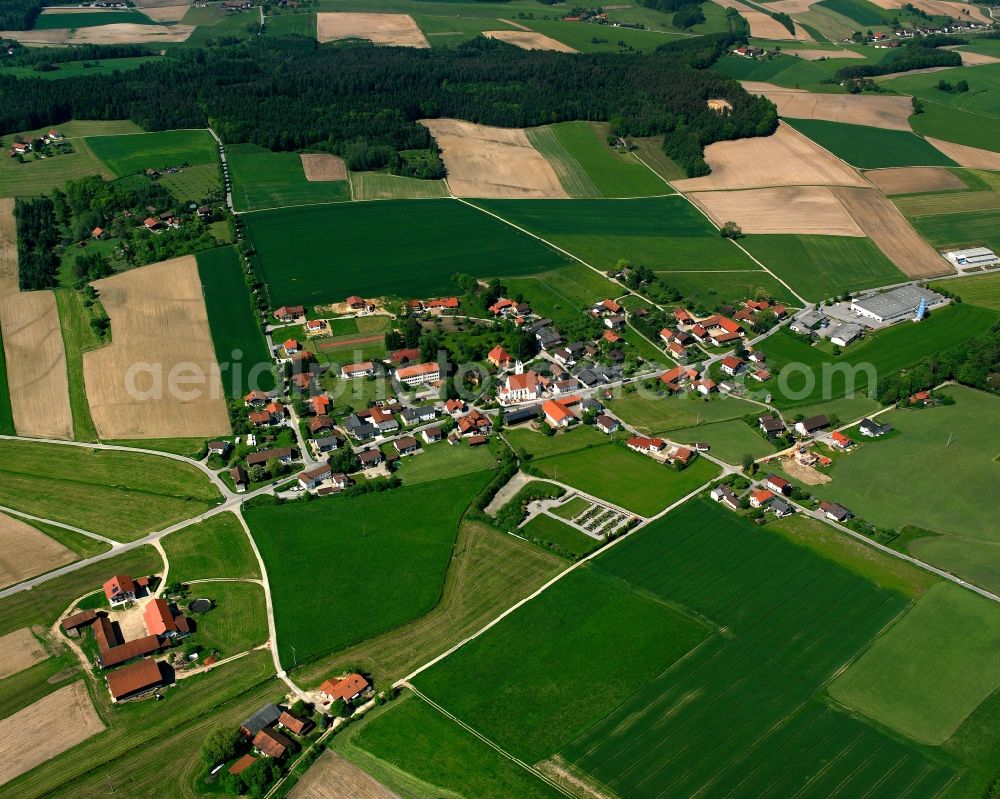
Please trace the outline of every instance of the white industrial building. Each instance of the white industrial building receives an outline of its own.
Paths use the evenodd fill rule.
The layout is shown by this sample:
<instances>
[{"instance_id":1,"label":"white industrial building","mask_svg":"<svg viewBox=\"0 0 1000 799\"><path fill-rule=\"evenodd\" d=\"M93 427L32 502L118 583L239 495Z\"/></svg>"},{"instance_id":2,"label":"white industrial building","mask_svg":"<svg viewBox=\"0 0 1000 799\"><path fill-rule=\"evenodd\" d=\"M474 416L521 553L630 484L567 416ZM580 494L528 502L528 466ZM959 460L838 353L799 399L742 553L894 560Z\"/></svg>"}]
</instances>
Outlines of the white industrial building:
<instances>
[{"instance_id":1,"label":"white industrial building","mask_svg":"<svg viewBox=\"0 0 1000 799\"><path fill-rule=\"evenodd\" d=\"M922 301L927 309L946 303L946 298L939 294L919 286L908 285L885 292L854 299L849 308L859 316L871 319L880 324L897 322L907 318L915 318Z\"/></svg>"},{"instance_id":2,"label":"white industrial building","mask_svg":"<svg viewBox=\"0 0 1000 799\"><path fill-rule=\"evenodd\" d=\"M955 268L961 271L993 265L1000 264L1000 258L990 249L982 247L945 252L944 256Z\"/></svg>"}]
</instances>

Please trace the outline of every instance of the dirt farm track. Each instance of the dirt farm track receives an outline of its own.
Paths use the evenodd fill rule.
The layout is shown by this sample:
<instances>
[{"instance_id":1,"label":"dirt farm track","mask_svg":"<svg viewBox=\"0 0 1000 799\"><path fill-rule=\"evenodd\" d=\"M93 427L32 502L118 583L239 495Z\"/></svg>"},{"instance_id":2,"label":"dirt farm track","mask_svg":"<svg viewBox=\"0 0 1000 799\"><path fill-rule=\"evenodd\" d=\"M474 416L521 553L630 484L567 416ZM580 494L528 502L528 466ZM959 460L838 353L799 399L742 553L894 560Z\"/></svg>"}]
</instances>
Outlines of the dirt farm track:
<instances>
[{"instance_id":1,"label":"dirt farm track","mask_svg":"<svg viewBox=\"0 0 1000 799\"><path fill-rule=\"evenodd\" d=\"M0 721L0 786L103 730L105 726L95 710L83 681L78 681L50 694L12 715Z\"/></svg>"}]
</instances>

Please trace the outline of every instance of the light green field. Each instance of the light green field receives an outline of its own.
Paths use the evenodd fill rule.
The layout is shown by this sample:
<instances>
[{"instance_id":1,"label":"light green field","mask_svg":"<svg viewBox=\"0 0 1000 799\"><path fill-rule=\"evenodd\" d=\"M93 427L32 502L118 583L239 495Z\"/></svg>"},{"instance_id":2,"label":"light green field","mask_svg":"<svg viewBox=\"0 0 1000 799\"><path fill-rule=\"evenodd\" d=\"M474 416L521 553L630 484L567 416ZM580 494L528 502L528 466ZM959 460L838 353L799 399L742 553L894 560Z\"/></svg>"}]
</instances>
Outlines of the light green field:
<instances>
[{"instance_id":1,"label":"light green field","mask_svg":"<svg viewBox=\"0 0 1000 799\"><path fill-rule=\"evenodd\" d=\"M727 396L717 396L707 401L692 393L671 397L656 397L637 392L624 394L608 403L608 407L621 419L646 434L653 434L733 419L737 419L760 410L760 406Z\"/></svg>"},{"instance_id":2,"label":"light green field","mask_svg":"<svg viewBox=\"0 0 1000 799\"><path fill-rule=\"evenodd\" d=\"M281 36L296 35L316 38L316 16L312 13L282 13L276 14L272 13L265 16L265 31L270 36Z\"/></svg>"},{"instance_id":3,"label":"light green field","mask_svg":"<svg viewBox=\"0 0 1000 799\"><path fill-rule=\"evenodd\" d=\"M806 418L820 414L839 418L842 423L860 419L882 407L877 401L872 399L862 392L852 397L845 397L805 406L796 407L795 414L800 414Z\"/></svg>"},{"instance_id":4,"label":"light green field","mask_svg":"<svg viewBox=\"0 0 1000 799\"><path fill-rule=\"evenodd\" d=\"M646 138L637 138L632 141L636 147L635 155L660 176L664 181L668 181L685 178L687 173L667 156L662 147L664 141L659 137L648 137Z\"/></svg>"},{"instance_id":5,"label":"light green field","mask_svg":"<svg viewBox=\"0 0 1000 799\"><path fill-rule=\"evenodd\" d=\"M148 168L157 169L180 166L185 163L192 165L218 163L218 146L207 130L173 130L122 136L94 136L87 141L96 156L105 163L119 177L143 171Z\"/></svg>"},{"instance_id":6,"label":"light green field","mask_svg":"<svg viewBox=\"0 0 1000 799\"><path fill-rule=\"evenodd\" d=\"M350 199L350 187L347 181L307 181L303 167L300 154L295 152L273 152L251 144L238 144L227 147L226 152L233 183L233 200L237 210L246 211L314 203L346 201Z\"/></svg>"},{"instance_id":7,"label":"light green field","mask_svg":"<svg viewBox=\"0 0 1000 799\"><path fill-rule=\"evenodd\" d=\"M557 516L564 519L572 519L578 516L585 510L592 506L592 502L576 495L558 507L550 508L550 511Z\"/></svg>"},{"instance_id":8,"label":"light green field","mask_svg":"<svg viewBox=\"0 0 1000 799\"><path fill-rule=\"evenodd\" d=\"M407 485L455 477L465 474L492 469L496 467L496 460L488 446L470 447L464 444L455 446L443 441L429 446L418 436L424 448L416 455L402 458L397 474Z\"/></svg>"},{"instance_id":9,"label":"light green field","mask_svg":"<svg viewBox=\"0 0 1000 799\"><path fill-rule=\"evenodd\" d=\"M747 59L734 55L725 56L718 60L713 68L727 76L741 80L763 81L790 88L801 88L819 92L841 91L838 86L822 82L831 80L836 71L843 67L879 62L886 51L879 51L866 47L849 47L852 51L862 53L866 58L836 58L837 53L832 50L830 60L807 60L785 54L773 59L761 61ZM781 42L780 46L784 49L790 46L788 42ZM803 14L796 14L796 18L804 18ZM810 11L818 9L814 5Z\"/></svg>"},{"instance_id":10,"label":"light green field","mask_svg":"<svg viewBox=\"0 0 1000 799\"><path fill-rule=\"evenodd\" d=\"M788 308L795 308L803 305L786 286L764 271L743 270L720 272L680 272L660 273L661 281L678 290L690 305L700 304L707 309L713 309L719 306L738 303L743 300L756 297L761 293L783 304ZM763 261L770 268L770 263Z\"/></svg>"},{"instance_id":11,"label":"light green field","mask_svg":"<svg viewBox=\"0 0 1000 799\"><path fill-rule=\"evenodd\" d=\"M195 579L228 578L260 579L260 570L246 534L235 516L230 513L222 513L165 537L162 542L169 564L169 580L184 582Z\"/></svg>"},{"instance_id":12,"label":"light green field","mask_svg":"<svg viewBox=\"0 0 1000 799\"><path fill-rule=\"evenodd\" d=\"M814 301L847 291L855 291L905 281L905 277L886 256L882 254L870 239L859 237L772 234L745 236L742 245L805 298Z\"/></svg>"},{"instance_id":13,"label":"light green field","mask_svg":"<svg viewBox=\"0 0 1000 799\"><path fill-rule=\"evenodd\" d=\"M191 585L191 598L204 597L212 600L216 607L204 614L193 614L196 626L194 641L209 651L218 650L222 658L244 652L267 640L268 628L265 598L263 588L258 584L237 582L208 582Z\"/></svg>"},{"instance_id":14,"label":"light green field","mask_svg":"<svg viewBox=\"0 0 1000 799\"><path fill-rule=\"evenodd\" d=\"M193 201L200 202L220 192L222 186L220 166L212 163L194 165L183 169L177 173L163 175L159 182L179 201Z\"/></svg>"},{"instance_id":15,"label":"light green field","mask_svg":"<svg viewBox=\"0 0 1000 799\"><path fill-rule=\"evenodd\" d=\"M996 656L1000 643L1000 608L987 600L948 582L942 582L931 589L885 634L830 686L830 694L836 700L922 743L936 746L948 739L981 702L1000 686L1000 660Z\"/></svg>"},{"instance_id":16,"label":"light green field","mask_svg":"<svg viewBox=\"0 0 1000 799\"><path fill-rule=\"evenodd\" d=\"M140 56L90 61L77 61L57 62L52 65L58 68L53 71L38 71L31 67L6 67L0 70L0 75L11 77L26 78L39 78L47 80L55 80L65 78L113 74L116 71L125 72L133 70L144 64L158 61L162 56Z\"/></svg>"},{"instance_id":17,"label":"light green field","mask_svg":"<svg viewBox=\"0 0 1000 799\"><path fill-rule=\"evenodd\" d=\"M915 229L937 249L944 250L967 248L977 246L985 246L995 251L1000 250L1000 207L992 210L930 215L913 217L911 221Z\"/></svg>"},{"instance_id":18,"label":"light green field","mask_svg":"<svg viewBox=\"0 0 1000 799\"><path fill-rule=\"evenodd\" d=\"M1000 311L1000 274L995 273L988 275L970 276L942 282L931 287L939 286L955 293L965 302Z\"/></svg>"},{"instance_id":19,"label":"light green field","mask_svg":"<svg viewBox=\"0 0 1000 799\"><path fill-rule=\"evenodd\" d=\"M578 556L587 554L599 546L600 542L551 516L544 514L538 514L519 530L519 534L525 537L539 541L544 545L553 547L558 551Z\"/></svg>"},{"instance_id":20,"label":"light green field","mask_svg":"<svg viewBox=\"0 0 1000 799\"><path fill-rule=\"evenodd\" d=\"M82 296L79 292L68 289L56 289L55 294L59 315L66 360L70 403L73 423L74 438L79 441L97 441L97 432L91 417L85 387L83 373L83 352L100 347L104 344L96 335L90 325L90 316L83 304Z\"/></svg>"},{"instance_id":21,"label":"light green field","mask_svg":"<svg viewBox=\"0 0 1000 799\"><path fill-rule=\"evenodd\" d=\"M642 52L653 50L662 44L679 39L687 35L679 31L626 29L622 28L613 29L588 24L568 23L558 20L524 19L518 21L536 31L559 41L582 52L622 52L631 49ZM669 15L660 15L658 20L669 25ZM655 15L659 12L647 12Z\"/></svg>"},{"instance_id":22,"label":"light green field","mask_svg":"<svg viewBox=\"0 0 1000 799\"><path fill-rule=\"evenodd\" d=\"M540 128L529 129L528 136L531 142L554 167L567 193L574 197L641 197L672 193L672 189L655 173L629 153L620 153L608 145L609 126L605 123L566 122Z\"/></svg>"},{"instance_id":23,"label":"light green field","mask_svg":"<svg viewBox=\"0 0 1000 799\"><path fill-rule=\"evenodd\" d=\"M72 141L74 152L59 155L41 160L37 160L32 156L26 156L24 164L7 157L0 158L0 182L5 196L34 196L47 193L54 188L62 188L67 181L95 174L109 179L115 177L114 173L95 156L85 139L79 138Z\"/></svg>"},{"instance_id":24,"label":"light green field","mask_svg":"<svg viewBox=\"0 0 1000 799\"><path fill-rule=\"evenodd\" d=\"M449 196L448 186L444 180L423 180L393 175L380 172L350 172L349 176L352 199L360 200L418 199L444 197Z\"/></svg>"},{"instance_id":25,"label":"light green field","mask_svg":"<svg viewBox=\"0 0 1000 799\"><path fill-rule=\"evenodd\" d=\"M111 548L109 544L58 526L47 524L43 522L31 521L30 524L52 538L75 552L82 558L88 558L106 552Z\"/></svg>"},{"instance_id":26,"label":"light green field","mask_svg":"<svg viewBox=\"0 0 1000 799\"><path fill-rule=\"evenodd\" d=\"M890 423L900 432L887 440L864 446L837 461L831 471L833 481L815 489L817 496L840 502L870 522L898 528L908 524L938 533L958 544L968 542L995 574L1000 572L1000 561L994 560L1000 551L993 504L984 500L1000 480L1000 398L957 385L947 390L956 398L956 404L916 411L900 410L884 414L879 421ZM957 565L948 560L936 561L935 565L949 570ZM1000 584L993 582L985 586L1000 590ZM922 468L932 462L934 469ZM917 539L928 543L937 539Z\"/></svg>"},{"instance_id":27,"label":"light green field","mask_svg":"<svg viewBox=\"0 0 1000 799\"><path fill-rule=\"evenodd\" d=\"M148 532L194 516L213 506L219 499L218 493L205 476L192 466L152 455L6 440L0 442L0 504L125 541L136 539Z\"/></svg>"},{"instance_id":28,"label":"light green field","mask_svg":"<svg viewBox=\"0 0 1000 799\"><path fill-rule=\"evenodd\" d=\"M585 492L644 516L651 516L713 478L719 469L706 459L698 458L681 473L649 458L629 450L622 445L607 444L532 461L532 465L546 476L573 486Z\"/></svg>"},{"instance_id":29,"label":"light green field","mask_svg":"<svg viewBox=\"0 0 1000 799\"><path fill-rule=\"evenodd\" d=\"M373 714L361 724L352 726L332 740L332 746L335 751L352 761L400 796L439 797L474 797L478 799L556 799L563 795L453 722L416 696L408 693L393 704Z\"/></svg>"},{"instance_id":30,"label":"light green field","mask_svg":"<svg viewBox=\"0 0 1000 799\"><path fill-rule=\"evenodd\" d=\"M592 426L578 425L573 429L561 431L550 437L526 427L520 427L505 431L503 435L515 450L524 449L529 456L537 459L593 447L600 447L607 444L608 438Z\"/></svg>"},{"instance_id":31,"label":"light green field","mask_svg":"<svg viewBox=\"0 0 1000 799\"><path fill-rule=\"evenodd\" d=\"M901 93L918 96L927 103L990 117L1000 121L1000 62L972 67L958 67L931 73L904 75L885 82L886 87ZM953 85L960 80L966 80L970 89L966 92L947 92L937 88L940 79Z\"/></svg>"},{"instance_id":32,"label":"light green field","mask_svg":"<svg viewBox=\"0 0 1000 799\"><path fill-rule=\"evenodd\" d=\"M530 277L507 278L503 282L511 294L522 293L530 304L534 312L559 324L563 320L569 322L577 320L582 309L602 299L618 296L622 288L586 266L574 262L565 267Z\"/></svg>"},{"instance_id":33,"label":"light green field","mask_svg":"<svg viewBox=\"0 0 1000 799\"><path fill-rule=\"evenodd\" d=\"M920 135L998 152L1000 148L996 135L997 116L970 112L936 102L924 102L924 112L910 117L909 122L914 131ZM935 85L940 75L948 73L932 73L923 77L933 77ZM886 85L891 85L893 81L888 81Z\"/></svg>"},{"instance_id":34,"label":"light green field","mask_svg":"<svg viewBox=\"0 0 1000 799\"><path fill-rule=\"evenodd\" d=\"M497 530L484 522L465 520L461 524L439 601L432 610L415 620L330 656L322 658L296 671L296 682L305 685L318 685L331 674L357 669L374 676L376 684L389 684L446 651L531 593L568 565L564 561L532 544Z\"/></svg>"},{"instance_id":35,"label":"light green field","mask_svg":"<svg viewBox=\"0 0 1000 799\"><path fill-rule=\"evenodd\" d=\"M710 444L712 455L734 465L741 464L744 453L749 453L758 458L773 454L776 450L774 446L754 429L741 420L733 420L712 423L694 427L676 429L670 432L670 438L680 443L703 442Z\"/></svg>"}]
</instances>

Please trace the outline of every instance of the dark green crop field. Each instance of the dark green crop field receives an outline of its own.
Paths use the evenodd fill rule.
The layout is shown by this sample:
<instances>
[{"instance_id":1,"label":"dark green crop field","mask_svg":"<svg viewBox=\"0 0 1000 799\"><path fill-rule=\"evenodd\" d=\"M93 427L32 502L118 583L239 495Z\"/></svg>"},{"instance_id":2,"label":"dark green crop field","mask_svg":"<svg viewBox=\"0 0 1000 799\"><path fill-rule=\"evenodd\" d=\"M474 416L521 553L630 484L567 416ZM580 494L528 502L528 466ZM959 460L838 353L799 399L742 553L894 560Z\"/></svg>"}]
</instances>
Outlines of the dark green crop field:
<instances>
[{"instance_id":1,"label":"dark green crop field","mask_svg":"<svg viewBox=\"0 0 1000 799\"><path fill-rule=\"evenodd\" d=\"M62 13L40 14L35 21L33 30L42 30L65 29L92 27L123 23L145 25L155 25L156 23L145 15L133 10L126 11L96 11L88 13Z\"/></svg>"},{"instance_id":2,"label":"dark green crop field","mask_svg":"<svg viewBox=\"0 0 1000 799\"><path fill-rule=\"evenodd\" d=\"M426 297L457 290L449 277L458 271L480 276L523 276L545 271L567 263L567 258L525 234L457 200L443 199L414 201L386 201L291 208L246 215L248 233L257 252L260 274L269 286L272 304L309 304L339 300L351 294Z\"/></svg>"},{"instance_id":3,"label":"dark green crop field","mask_svg":"<svg viewBox=\"0 0 1000 799\"><path fill-rule=\"evenodd\" d=\"M788 123L797 130L848 163L861 168L881 168L911 166L956 166L955 162L935 148L921 137L909 132L821 120L787 119Z\"/></svg>"},{"instance_id":4,"label":"dark green crop field","mask_svg":"<svg viewBox=\"0 0 1000 799\"><path fill-rule=\"evenodd\" d=\"M569 575L504 621L416 679L415 686L452 713L528 763L553 755L560 746L608 713L708 636L707 628L664 604L634 593L624 581L613 580L584 567Z\"/></svg>"},{"instance_id":5,"label":"dark green crop field","mask_svg":"<svg viewBox=\"0 0 1000 799\"><path fill-rule=\"evenodd\" d=\"M351 197L349 181L307 181L299 153L276 153L251 144L238 144L227 147L226 153L233 183L233 200L237 210L244 211L320 202L350 201Z\"/></svg>"},{"instance_id":6,"label":"dark green crop field","mask_svg":"<svg viewBox=\"0 0 1000 799\"><path fill-rule=\"evenodd\" d=\"M686 270L757 269L756 264L730 242L721 238L718 232L692 204L681 196L621 200L591 199L565 200L477 200L477 204L555 244L601 270L609 269L623 258L657 271Z\"/></svg>"},{"instance_id":7,"label":"dark green crop field","mask_svg":"<svg viewBox=\"0 0 1000 799\"><path fill-rule=\"evenodd\" d=\"M6 363L3 347L2 334L0 334L0 434L9 435L14 435L15 431L9 394Z\"/></svg>"},{"instance_id":8,"label":"dark green crop field","mask_svg":"<svg viewBox=\"0 0 1000 799\"><path fill-rule=\"evenodd\" d=\"M217 361L223 367L221 377L228 397L242 396L252 388L268 391L275 387L275 379L265 339L257 323L236 250L231 246L198 253L197 260Z\"/></svg>"},{"instance_id":9,"label":"dark green crop field","mask_svg":"<svg viewBox=\"0 0 1000 799\"><path fill-rule=\"evenodd\" d=\"M935 796L954 776L951 768L933 760L914 744L890 737L821 700L824 684L909 605L906 597L880 587L705 500L689 503L598 558L594 568L664 601L680 603L720 626L720 631L559 752L564 759L618 794L636 799L702 796L775 797Z\"/></svg>"},{"instance_id":10,"label":"dark green crop field","mask_svg":"<svg viewBox=\"0 0 1000 799\"><path fill-rule=\"evenodd\" d=\"M760 387L773 394L775 405L780 408L789 408L842 397L849 391L852 377L854 392L865 393L870 387L866 366L870 366L874 375L889 374L914 364L923 358L959 346L970 337L985 332L1000 316L995 310L965 304L960 304L938 310L919 324L903 322L852 344L837 356L809 344L802 338L784 328L768 339L761 346L768 358L769 369L775 376ZM800 364L802 368L788 375L786 391L782 391L780 373L782 368L791 363ZM845 374L844 369L853 366L859 367L855 374Z\"/></svg>"},{"instance_id":11,"label":"dark green crop field","mask_svg":"<svg viewBox=\"0 0 1000 799\"><path fill-rule=\"evenodd\" d=\"M215 141L207 130L173 130L129 135L88 137L87 142L94 154L118 176L125 176L151 168L157 170L187 163L191 165L216 163L218 159L218 149Z\"/></svg>"},{"instance_id":12,"label":"dark green crop field","mask_svg":"<svg viewBox=\"0 0 1000 799\"><path fill-rule=\"evenodd\" d=\"M272 589L279 646L283 664L290 668L399 626L426 613L438 603L461 517L475 494L489 478L487 471L472 475L399 488L388 492L279 505L263 504L245 506L244 513L265 562Z\"/></svg>"}]
</instances>

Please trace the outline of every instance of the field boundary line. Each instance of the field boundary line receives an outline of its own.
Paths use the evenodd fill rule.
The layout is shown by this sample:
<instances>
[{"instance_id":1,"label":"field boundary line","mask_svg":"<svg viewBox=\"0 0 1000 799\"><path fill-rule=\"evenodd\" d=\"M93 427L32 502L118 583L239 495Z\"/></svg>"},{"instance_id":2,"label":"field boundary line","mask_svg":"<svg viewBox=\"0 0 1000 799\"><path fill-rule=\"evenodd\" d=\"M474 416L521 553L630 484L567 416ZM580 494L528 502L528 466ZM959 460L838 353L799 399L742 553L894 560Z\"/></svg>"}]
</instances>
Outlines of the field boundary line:
<instances>
[{"instance_id":1,"label":"field boundary line","mask_svg":"<svg viewBox=\"0 0 1000 799\"><path fill-rule=\"evenodd\" d=\"M85 536L111 545L113 549L123 546L122 542L117 541L87 530L46 518L37 516L5 506L0 505L0 512L25 519L39 522L80 534Z\"/></svg>"},{"instance_id":2,"label":"field boundary line","mask_svg":"<svg viewBox=\"0 0 1000 799\"><path fill-rule=\"evenodd\" d=\"M249 214L281 210L285 209L334 205L347 205L359 203L400 202L431 201L436 201L454 199L460 199L446 196L437 197L388 198L367 198L344 200L323 201L275 206L251 209L243 211L233 212L239 214ZM350 190L353 195L353 186Z\"/></svg>"},{"instance_id":3,"label":"field boundary line","mask_svg":"<svg viewBox=\"0 0 1000 799\"><path fill-rule=\"evenodd\" d=\"M537 597L568 575L632 536L651 522L658 519L679 507L711 486L718 477L718 475L666 507L655 515L643 520L629 531L567 567L529 595L513 605L477 631L471 634L441 654L417 668L409 674L394 683L394 688L408 684L420 674L442 661L467 644L479 637L498 624L521 607Z\"/></svg>"},{"instance_id":4,"label":"field boundary line","mask_svg":"<svg viewBox=\"0 0 1000 799\"><path fill-rule=\"evenodd\" d=\"M494 742L429 698L411 684L406 683L405 687L412 691L419 699L493 749L507 759L519 766L564 795L572 799L576 799L575 795L569 792L557 783L507 751Z\"/></svg>"}]
</instances>

